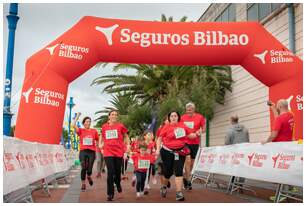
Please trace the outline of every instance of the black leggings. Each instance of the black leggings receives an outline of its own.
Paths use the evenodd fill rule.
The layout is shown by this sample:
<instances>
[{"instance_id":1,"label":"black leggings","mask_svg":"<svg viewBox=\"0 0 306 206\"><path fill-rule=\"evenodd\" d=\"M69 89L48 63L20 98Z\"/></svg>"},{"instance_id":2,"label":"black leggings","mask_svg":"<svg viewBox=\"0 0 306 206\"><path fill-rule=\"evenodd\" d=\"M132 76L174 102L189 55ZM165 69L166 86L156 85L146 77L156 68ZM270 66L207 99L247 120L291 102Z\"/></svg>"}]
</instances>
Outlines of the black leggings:
<instances>
[{"instance_id":1,"label":"black leggings","mask_svg":"<svg viewBox=\"0 0 306 206\"><path fill-rule=\"evenodd\" d=\"M81 180L83 180L83 182L86 178L86 174L87 172L87 176L91 176L92 172L92 170L95 158L95 151L90 150L88 149L84 149L86 150L81 150L79 154L79 158L81 163L82 170L81 168Z\"/></svg>"},{"instance_id":2,"label":"black leggings","mask_svg":"<svg viewBox=\"0 0 306 206\"><path fill-rule=\"evenodd\" d=\"M144 191L146 176L146 172L142 172L136 171L136 191L138 192L142 192Z\"/></svg>"},{"instance_id":3,"label":"black leggings","mask_svg":"<svg viewBox=\"0 0 306 206\"><path fill-rule=\"evenodd\" d=\"M114 195L114 183L116 184L118 192L122 192L121 181L121 171L123 158L121 157L104 157L107 169L107 195Z\"/></svg>"},{"instance_id":4,"label":"black leggings","mask_svg":"<svg viewBox=\"0 0 306 206\"><path fill-rule=\"evenodd\" d=\"M185 160L185 156L179 156L179 160L175 160L175 158L174 154L169 151L162 148L160 151L161 158L163 163L163 174L166 179L169 179L173 174L174 173L176 177L182 177L183 175L183 169Z\"/></svg>"},{"instance_id":5,"label":"black leggings","mask_svg":"<svg viewBox=\"0 0 306 206\"><path fill-rule=\"evenodd\" d=\"M148 180L150 180L150 176L152 172L152 176L155 176L156 173L155 164L152 164L151 162L149 170Z\"/></svg>"},{"instance_id":6,"label":"black leggings","mask_svg":"<svg viewBox=\"0 0 306 206\"><path fill-rule=\"evenodd\" d=\"M124 175L127 169L128 162L129 158L129 156L126 157L128 158L124 160L123 158L122 163L122 165L121 174Z\"/></svg>"}]
</instances>

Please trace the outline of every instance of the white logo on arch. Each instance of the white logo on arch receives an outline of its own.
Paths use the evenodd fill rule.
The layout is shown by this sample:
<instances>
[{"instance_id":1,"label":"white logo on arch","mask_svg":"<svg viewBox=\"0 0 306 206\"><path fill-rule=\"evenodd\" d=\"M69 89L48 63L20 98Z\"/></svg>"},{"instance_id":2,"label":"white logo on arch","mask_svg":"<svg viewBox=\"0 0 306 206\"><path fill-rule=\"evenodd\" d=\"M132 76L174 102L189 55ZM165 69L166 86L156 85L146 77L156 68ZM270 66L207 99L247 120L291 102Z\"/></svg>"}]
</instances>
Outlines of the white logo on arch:
<instances>
[{"instance_id":1,"label":"white logo on arch","mask_svg":"<svg viewBox=\"0 0 306 206\"><path fill-rule=\"evenodd\" d=\"M113 44L112 37L114 30L120 26L117 24L116 24L110 27L104 27L96 26L95 29L100 32L105 36L108 43L108 45L112 45Z\"/></svg>"}]
</instances>

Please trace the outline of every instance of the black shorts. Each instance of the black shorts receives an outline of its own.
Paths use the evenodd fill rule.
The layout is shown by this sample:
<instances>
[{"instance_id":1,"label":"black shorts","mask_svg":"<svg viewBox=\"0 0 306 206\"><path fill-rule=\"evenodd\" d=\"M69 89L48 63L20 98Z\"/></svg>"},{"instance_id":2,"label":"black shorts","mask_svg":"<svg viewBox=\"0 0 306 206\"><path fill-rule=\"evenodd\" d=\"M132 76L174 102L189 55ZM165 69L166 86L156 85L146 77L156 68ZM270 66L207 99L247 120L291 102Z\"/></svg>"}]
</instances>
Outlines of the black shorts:
<instances>
[{"instance_id":1,"label":"black shorts","mask_svg":"<svg viewBox=\"0 0 306 206\"><path fill-rule=\"evenodd\" d=\"M197 144L187 144L188 148L189 146L190 151L191 159L195 159L199 148L199 145Z\"/></svg>"}]
</instances>

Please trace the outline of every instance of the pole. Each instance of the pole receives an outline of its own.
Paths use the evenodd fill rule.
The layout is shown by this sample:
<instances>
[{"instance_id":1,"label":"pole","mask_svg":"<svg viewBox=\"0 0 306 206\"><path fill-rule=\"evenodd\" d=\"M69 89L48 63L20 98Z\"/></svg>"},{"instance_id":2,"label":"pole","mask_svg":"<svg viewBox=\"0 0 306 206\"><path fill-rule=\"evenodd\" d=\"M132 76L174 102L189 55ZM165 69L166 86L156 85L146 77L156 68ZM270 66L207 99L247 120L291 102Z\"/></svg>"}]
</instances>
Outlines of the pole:
<instances>
[{"instance_id":1,"label":"pole","mask_svg":"<svg viewBox=\"0 0 306 206\"><path fill-rule=\"evenodd\" d=\"M7 15L8 25L9 30L8 43L7 55L6 74L5 85L4 98L3 119L3 134L9 136L10 134L12 114L10 110L11 102L11 94L12 82L13 64L14 52L15 32L16 28L19 17L17 16L18 12L18 4L16 3L11 3L10 6L9 15Z\"/></svg>"},{"instance_id":2,"label":"pole","mask_svg":"<svg viewBox=\"0 0 306 206\"><path fill-rule=\"evenodd\" d=\"M68 125L68 136L67 145L67 149L70 149L71 147L71 118L72 108L75 104L73 102L73 97L70 97L70 100L67 104L68 107L69 105L69 110Z\"/></svg>"}]
</instances>

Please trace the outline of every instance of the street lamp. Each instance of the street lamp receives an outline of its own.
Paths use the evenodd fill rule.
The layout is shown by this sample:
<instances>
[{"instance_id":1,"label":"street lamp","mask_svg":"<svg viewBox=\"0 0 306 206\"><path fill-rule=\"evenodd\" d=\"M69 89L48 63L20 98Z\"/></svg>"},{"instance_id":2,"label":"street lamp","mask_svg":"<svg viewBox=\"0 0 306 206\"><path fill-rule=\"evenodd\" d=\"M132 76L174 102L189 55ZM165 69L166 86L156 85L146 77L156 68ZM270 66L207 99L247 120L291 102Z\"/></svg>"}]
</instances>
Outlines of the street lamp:
<instances>
[{"instance_id":1,"label":"street lamp","mask_svg":"<svg viewBox=\"0 0 306 206\"><path fill-rule=\"evenodd\" d=\"M67 145L67 149L70 149L71 145L71 141L70 143L71 139L71 117L72 109L75 105L73 101L73 97L70 97L70 101L67 104L67 105L69 108L69 112L68 127L68 136Z\"/></svg>"},{"instance_id":2,"label":"street lamp","mask_svg":"<svg viewBox=\"0 0 306 206\"><path fill-rule=\"evenodd\" d=\"M12 82L13 66L14 48L15 36L15 32L17 24L19 17L17 16L18 12L18 4L16 3L10 3L9 15L7 15L8 24L9 32L8 40L7 57L6 72L5 85L4 98L3 119L3 134L9 136L10 134L12 114L10 110L11 104L11 94Z\"/></svg>"}]
</instances>

